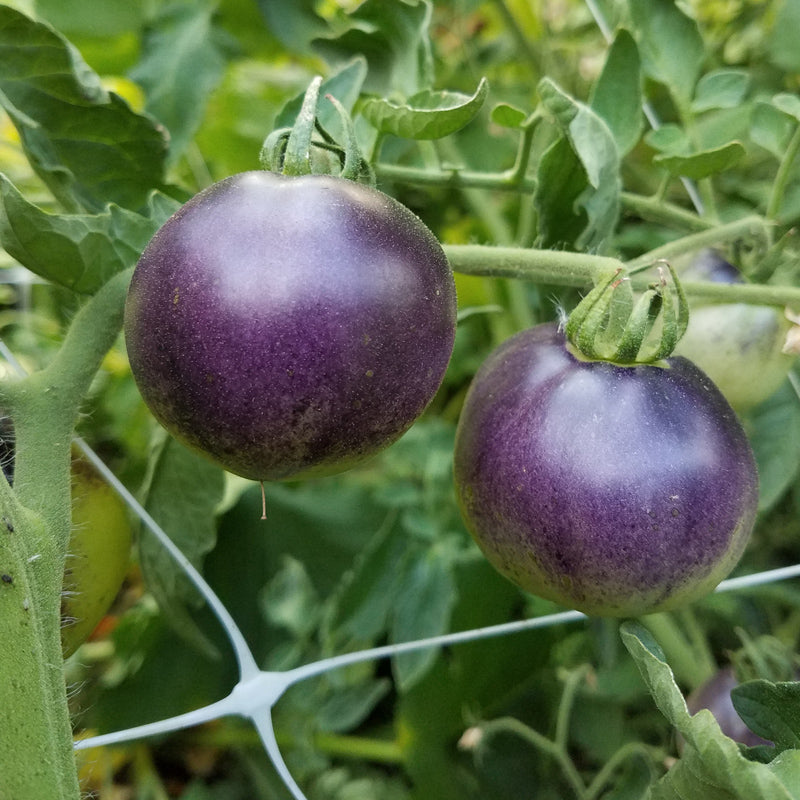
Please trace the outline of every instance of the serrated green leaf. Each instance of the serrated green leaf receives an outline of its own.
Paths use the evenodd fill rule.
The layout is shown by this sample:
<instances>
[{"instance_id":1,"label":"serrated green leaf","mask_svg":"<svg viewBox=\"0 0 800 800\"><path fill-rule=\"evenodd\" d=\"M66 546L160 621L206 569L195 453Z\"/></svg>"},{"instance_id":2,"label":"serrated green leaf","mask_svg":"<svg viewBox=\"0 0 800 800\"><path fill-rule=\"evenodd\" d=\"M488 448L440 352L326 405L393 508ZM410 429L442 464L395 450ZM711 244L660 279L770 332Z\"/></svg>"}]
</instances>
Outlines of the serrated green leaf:
<instances>
[{"instance_id":1,"label":"serrated green leaf","mask_svg":"<svg viewBox=\"0 0 800 800\"><path fill-rule=\"evenodd\" d=\"M393 610L390 633L392 642L401 643L443 634L448 631L452 609L456 599L456 588L450 560L437 551L421 553L417 558L410 561L400 583ZM398 655L393 660L395 678L401 691L406 691L424 676L438 655L437 649L427 648L422 650Z\"/></svg>"},{"instance_id":2,"label":"serrated green leaf","mask_svg":"<svg viewBox=\"0 0 800 800\"><path fill-rule=\"evenodd\" d=\"M80 293L91 293L97 290L114 274L135 265L142 251L155 232L180 205L164 194L154 193L148 203L147 214L143 215L112 204L101 214L59 214L49 213L28 202L8 179L0 172L0 243L9 255L35 274Z\"/></svg>"},{"instance_id":3,"label":"serrated green leaf","mask_svg":"<svg viewBox=\"0 0 800 800\"><path fill-rule=\"evenodd\" d=\"M381 132L395 135L400 137L420 140L441 138L450 135L468 124L480 110L488 93L488 82L483 78L472 96L455 92L427 90L412 96L405 103L399 104L383 98L370 98L363 103L361 111L365 118Z\"/></svg>"},{"instance_id":4,"label":"serrated green leaf","mask_svg":"<svg viewBox=\"0 0 800 800\"><path fill-rule=\"evenodd\" d=\"M705 46L695 21L689 18L673 0L629 0L628 4L643 60L645 72L655 80L665 85L680 106L688 108L705 59Z\"/></svg>"},{"instance_id":5,"label":"serrated green leaf","mask_svg":"<svg viewBox=\"0 0 800 800\"><path fill-rule=\"evenodd\" d=\"M741 683L730 692L734 707L739 715L752 731L763 738L774 742L779 749L800 748L800 683L789 682L775 683L761 679Z\"/></svg>"},{"instance_id":6,"label":"serrated green leaf","mask_svg":"<svg viewBox=\"0 0 800 800\"><path fill-rule=\"evenodd\" d=\"M522 126L528 116L525 112L516 107L506 103L499 103L491 110L491 119L493 123L506 128L516 129Z\"/></svg>"},{"instance_id":7,"label":"serrated green leaf","mask_svg":"<svg viewBox=\"0 0 800 800\"><path fill-rule=\"evenodd\" d=\"M571 97L549 79L545 78L540 83L538 89L543 104L555 118L578 158L585 172L588 184L575 201L586 211L587 224L576 243L579 248L600 251L614 231L619 215L621 187L619 152L609 127L591 108ZM552 185L537 188L537 192L561 191L560 187Z\"/></svg>"},{"instance_id":8,"label":"serrated green leaf","mask_svg":"<svg viewBox=\"0 0 800 800\"><path fill-rule=\"evenodd\" d=\"M346 17L348 26L340 35L319 37L312 41L312 48L333 66L351 62L354 56L360 55L366 58L369 68L364 90L380 96L389 96L395 93L408 97L431 85L433 81L433 57L428 31L433 7L428 0L413 3L400 0L365 0Z\"/></svg>"},{"instance_id":9,"label":"serrated green leaf","mask_svg":"<svg viewBox=\"0 0 800 800\"><path fill-rule=\"evenodd\" d=\"M743 159L746 154L744 146L739 142L734 141L716 148L706 150L688 155L656 155L653 162L663 167L672 174L696 180L702 179L729 169Z\"/></svg>"},{"instance_id":10,"label":"serrated green leaf","mask_svg":"<svg viewBox=\"0 0 800 800\"><path fill-rule=\"evenodd\" d=\"M196 454L159 430L151 455L142 493L145 508L193 565L199 568L205 555L212 550L216 542L216 520L214 512L224 493L225 483L223 470L208 460ZM166 618L179 634L203 649L208 650L212 647L192 618L188 605L201 602L197 590L191 585L181 569L151 533L144 532L139 541L139 557L147 589L152 592Z\"/></svg>"},{"instance_id":11,"label":"serrated green leaf","mask_svg":"<svg viewBox=\"0 0 800 800\"><path fill-rule=\"evenodd\" d=\"M130 78L142 86L146 94L146 110L162 123L169 132L169 160L173 163L182 155L204 117L208 97L221 79L226 61L226 41L213 22L217 3L206 0L200 3L192 0L181 4L165 6L152 22L145 34L141 58L130 73Z\"/></svg>"},{"instance_id":12,"label":"serrated green leaf","mask_svg":"<svg viewBox=\"0 0 800 800\"><path fill-rule=\"evenodd\" d=\"M647 629L640 622L626 621L619 627L623 642L635 661L659 709L687 741L683 755L652 789L650 797L654 800L686 800L700 796L707 800L792 800L790 795L768 765L747 760L735 742L722 733L716 720L708 709L703 709L692 716L660 648Z\"/></svg>"},{"instance_id":13,"label":"serrated green leaf","mask_svg":"<svg viewBox=\"0 0 800 800\"><path fill-rule=\"evenodd\" d=\"M25 152L32 166L60 202L71 211L83 209L101 213L110 202L133 210L142 208L153 189L162 187L167 146L164 131L150 118L134 113L120 97L103 89L99 78L88 66L74 47L56 31L6 6L0 6L0 102L17 129Z\"/></svg>"},{"instance_id":14,"label":"serrated green leaf","mask_svg":"<svg viewBox=\"0 0 800 800\"><path fill-rule=\"evenodd\" d=\"M621 156L629 152L639 140L643 127L641 75L641 64L636 42L628 31L621 29L617 33L608 51L603 69L594 87L590 101L590 106L608 125L616 142Z\"/></svg>"},{"instance_id":15,"label":"serrated green leaf","mask_svg":"<svg viewBox=\"0 0 800 800\"><path fill-rule=\"evenodd\" d=\"M736 108L742 103L750 85L750 74L744 70L730 69L721 69L707 73L701 77L697 84L692 106L693 112L702 112L714 109Z\"/></svg>"}]
</instances>

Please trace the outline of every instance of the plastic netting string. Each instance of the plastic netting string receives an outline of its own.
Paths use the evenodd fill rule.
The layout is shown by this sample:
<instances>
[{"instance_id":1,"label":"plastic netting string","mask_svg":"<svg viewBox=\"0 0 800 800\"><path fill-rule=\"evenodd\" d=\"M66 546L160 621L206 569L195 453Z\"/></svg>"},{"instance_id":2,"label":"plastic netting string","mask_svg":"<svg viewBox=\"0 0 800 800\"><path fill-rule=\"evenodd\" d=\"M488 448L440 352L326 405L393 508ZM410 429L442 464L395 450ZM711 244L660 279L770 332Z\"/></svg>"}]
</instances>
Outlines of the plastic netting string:
<instances>
[{"instance_id":1,"label":"plastic netting string","mask_svg":"<svg viewBox=\"0 0 800 800\"><path fill-rule=\"evenodd\" d=\"M308 800L288 770L277 743L272 722L272 709L288 688L307 679L353 664L397 656L403 653L454 645L579 621L587 617L579 611L567 611L417 640L368 649L327 658L285 671L260 670L238 627L214 591L163 530L85 442L76 439L79 447L181 567L215 613L227 634L239 664L239 680L229 694L222 699L199 709L145 725L80 740L75 743L76 750L116 744L135 739L174 731L227 716L239 716L252 722L273 765L296 800ZM718 585L716 592L741 590L800 576L800 563L795 565L727 579Z\"/></svg>"}]
</instances>

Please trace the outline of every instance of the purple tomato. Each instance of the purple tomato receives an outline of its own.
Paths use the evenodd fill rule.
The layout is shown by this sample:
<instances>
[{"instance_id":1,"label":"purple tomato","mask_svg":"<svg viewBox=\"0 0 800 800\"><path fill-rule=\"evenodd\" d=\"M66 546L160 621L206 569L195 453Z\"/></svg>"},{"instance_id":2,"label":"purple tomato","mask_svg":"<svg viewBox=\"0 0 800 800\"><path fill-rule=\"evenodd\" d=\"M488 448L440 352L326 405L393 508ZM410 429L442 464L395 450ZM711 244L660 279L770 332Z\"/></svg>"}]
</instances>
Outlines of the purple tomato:
<instances>
[{"instance_id":1,"label":"purple tomato","mask_svg":"<svg viewBox=\"0 0 800 800\"><path fill-rule=\"evenodd\" d=\"M469 530L491 563L503 574L529 592L594 615L633 616L682 605L711 591L732 569L742 554L754 522L758 497L756 468L751 448L735 414L713 383L688 360L676 357L657 365L620 366L575 358L556 325L542 325L513 336L492 353L479 370L468 393L458 426L455 451L455 476L458 499Z\"/></svg>"},{"instance_id":2,"label":"purple tomato","mask_svg":"<svg viewBox=\"0 0 800 800\"><path fill-rule=\"evenodd\" d=\"M741 718L736 711L731 698L731 692L738 684L734 671L731 667L724 667L714 674L707 682L691 693L687 699L687 705L690 713L694 714L703 709L710 710L724 734L733 740L752 747L773 744L751 731Z\"/></svg>"},{"instance_id":3,"label":"purple tomato","mask_svg":"<svg viewBox=\"0 0 800 800\"><path fill-rule=\"evenodd\" d=\"M133 275L126 306L125 334L132 371L143 397L153 414L177 439L207 455L232 472L251 479L268 480L333 473L348 468L396 440L426 408L442 381L453 347L456 318L455 286L450 266L436 238L410 210L378 190L340 178L325 176L287 177L264 171L237 174L202 191L166 222L146 248Z\"/></svg>"}]
</instances>

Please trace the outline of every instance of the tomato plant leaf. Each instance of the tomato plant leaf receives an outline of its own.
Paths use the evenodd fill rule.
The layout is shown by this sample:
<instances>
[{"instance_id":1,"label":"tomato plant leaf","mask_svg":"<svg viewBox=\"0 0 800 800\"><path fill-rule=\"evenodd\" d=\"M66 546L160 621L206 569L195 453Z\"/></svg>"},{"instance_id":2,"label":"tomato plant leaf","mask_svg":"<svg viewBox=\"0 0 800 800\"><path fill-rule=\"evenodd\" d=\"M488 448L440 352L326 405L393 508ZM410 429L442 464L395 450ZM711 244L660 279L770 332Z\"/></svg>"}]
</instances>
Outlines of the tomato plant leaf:
<instances>
[{"instance_id":1,"label":"tomato plant leaf","mask_svg":"<svg viewBox=\"0 0 800 800\"><path fill-rule=\"evenodd\" d=\"M731 692L731 699L737 712L752 731L763 738L774 742L779 749L800 748L800 683L790 682L774 683L768 680L758 679L739 684Z\"/></svg>"},{"instance_id":2,"label":"tomato plant leaf","mask_svg":"<svg viewBox=\"0 0 800 800\"><path fill-rule=\"evenodd\" d=\"M457 92L427 90L412 96L403 103L398 103L382 98L369 98L362 104L361 111L367 120L381 132L412 139L434 139L449 136L470 122L480 110L488 93L488 82L483 78L472 96Z\"/></svg>"},{"instance_id":3,"label":"tomato plant leaf","mask_svg":"<svg viewBox=\"0 0 800 800\"><path fill-rule=\"evenodd\" d=\"M317 36L323 35L327 30L327 25L324 19L317 14L315 8L317 4L314 0L257 0L258 7L272 33L290 50L305 52L309 51L311 41Z\"/></svg>"},{"instance_id":4,"label":"tomato plant leaf","mask_svg":"<svg viewBox=\"0 0 800 800\"><path fill-rule=\"evenodd\" d=\"M750 86L750 75L746 70L732 69L721 69L704 74L697 83L695 94L692 103L692 110L697 113L716 109L736 108L741 105Z\"/></svg>"},{"instance_id":5,"label":"tomato plant leaf","mask_svg":"<svg viewBox=\"0 0 800 800\"><path fill-rule=\"evenodd\" d=\"M356 683L334 688L314 712L314 720L319 729L331 732L348 732L365 720L375 707L391 690L391 682L385 678L366 680L362 678Z\"/></svg>"},{"instance_id":6,"label":"tomato plant leaf","mask_svg":"<svg viewBox=\"0 0 800 800\"><path fill-rule=\"evenodd\" d=\"M769 767L774 774L787 790L792 800L800 800L800 752L796 750L787 750L778 755L774 760L770 762Z\"/></svg>"},{"instance_id":7,"label":"tomato plant leaf","mask_svg":"<svg viewBox=\"0 0 800 800\"><path fill-rule=\"evenodd\" d=\"M780 109L773 101L769 102L765 101L758 101L754 104L750 122L749 134L752 141L769 152L779 160L783 158L792 135L797 126L797 121Z\"/></svg>"},{"instance_id":8,"label":"tomato plant leaf","mask_svg":"<svg viewBox=\"0 0 800 800\"><path fill-rule=\"evenodd\" d=\"M588 185L575 200L586 212L587 224L577 241L578 247L596 250L600 250L615 228L619 215L621 186L619 153L608 125L589 107L571 97L548 78L544 78L539 84L538 90L543 104L555 118L578 158L586 174ZM551 183L538 191L559 191L559 187Z\"/></svg>"},{"instance_id":9,"label":"tomato plant leaf","mask_svg":"<svg viewBox=\"0 0 800 800\"><path fill-rule=\"evenodd\" d=\"M302 562L286 554L282 560L282 566L261 592L260 605L265 618L274 625L283 628L299 639L308 639L318 624L320 615L321 603L315 588Z\"/></svg>"},{"instance_id":10,"label":"tomato plant leaf","mask_svg":"<svg viewBox=\"0 0 800 800\"><path fill-rule=\"evenodd\" d=\"M516 107L506 103L499 103L492 109L491 114L492 122L502 127L516 129L522 126L528 116L525 112Z\"/></svg>"},{"instance_id":11,"label":"tomato plant leaf","mask_svg":"<svg viewBox=\"0 0 800 800\"><path fill-rule=\"evenodd\" d=\"M365 56L369 67L365 91L387 97L395 92L408 97L431 85L433 77L433 58L428 32L433 6L426 0L412 4L398 0L365 0L346 18L350 25L341 34L316 38L312 43L313 49L334 66L350 62L355 55Z\"/></svg>"},{"instance_id":12,"label":"tomato plant leaf","mask_svg":"<svg viewBox=\"0 0 800 800\"><path fill-rule=\"evenodd\" d=\"M204 116L208 97L221 79L226 61L226 52L231 50L231 46L213 22L217 3L205 2L185 2L177 5L167 5L151 22L145 33L141 58L130 73L130 77L144 88L146 95L146 110L162 123L169 132L169 161L173 164L185 150Z\"/></svg>"},{"instance_id":13,"label":"tomato plant leaf","mask_svg":"<svg viewBox=\"0 0 800 800\"><path fill-rule=\"evenodd\" d=\"M646 628L639 622L628 621L621 624L620 631L623 642L635 661L658 707L687 741L683 755L659 782L652 787L650 796L655 800L663 800L701 796L718 800L746 800L753 797L762 800L787 800L791 797L779 779L773 774L768 765L748 761L742 754L737 744L722 733L716 720L707 708L691 716L680 690L658 644Z\"/></svg>"},{"instance_id":14,"label":"tomato plant leaf","mask_svg":"<svg viewBox=\"0 0 800 800\"><path fill-rule=\"evenodd\" d=\"M682 12L679 6L671 0L631 0L628 4L643 60L644 70L650 77L666 86L680 107L688 108L705 59L705 47L696 23Z\"/></svg>"},{"instance_id":15,"label":"tomato plant leaf","mask_svg":"<svg viewBox=\"0 0 800 800\"><path fill-rule=\"evenodd\" d=\"M676 154L687 155L690 151L691 143L687 133L679 126L668 122L657 129L649 131L645 136L645 140L647 144L665 154Z\"/></svg>"},{"instance_id":16,"label":"tomato plant leaf","mask_svg":"<svg viewBox=\"0 0 800 800\"><path fill-rule=\"evenodd\" d=\"M786 115L794 118L795 120L800 121L800 97L794 94L786 93L778 93L772 99L772 104L779 110Z\"/></svg>"},{"instance_id":17,"label":"tomato plant leaf","mask_svg":"<svg viewBox=\"0 0 800 800\"><path fill-rule=\"evenodd\" d=\"M745 147L741 142L736 141L689 155L675 155L663 154L654 157L654 163L663 167L672 174L698 180L725 171L740 162L746 155Z\"/></svg>"},{"instance_id":18,"label":"tomato plant leaf","mask_svg":"<svg viewBox=\"0 0 800 800\"><path fill-rule=\"evenodd\" d=\"M578 157L565 137L560 137L544 153L537 166L537 182L534 194L534 200L538 214L538 232L543 246L573 246L587 225L586 209L581 208L578 201L588 185L587 177Z\"/></svg>"},{"instance_id":19,"label":"tomato plant leaf","mask_svg":"<svg viewBox=\"0 0 800 800\"><path fill-rule=\"evenodd\" d=\"M395 522L396 515L392 514L359 555L351 570L345 574L329 604L323 630L323 638L328 648L334 652L348 649L358 643L370 643L378 638L385 632L388 620L396 599L400 576L404 573L406 562L409 556L407 535Z\"/></svg>"},{"instance_id":20,"label":"tomato plant leaf","mask_svg":"<svg viewBox=\"0 0 800 800\"><path fill-rule=\"evenodd\" d=\"M626 29L619 29L609 49L603 69L593 88L589 105L609 126L621 156L627 154L639 140L643 127L641 75L641 65L637 45L631 34Z\"/></svg>"},{"instance_id":21,"label":"tomato plant leaf","mask_svg":"<svg viewBox=\"0 0 800 800\"><path fill-rule=\"evenodd\" d=\"M97 290L114 274L135 265L144 247L158 228L180 205L171 198L156 191L150 198L145 215L112 204L101 214L64 214L50 213L28 202L8 179L0 172L0 243L9 255L35 274L80 293L91 293Z\"/></svg>"},{"instance_id":22,"label":"tomato plant leaf","mask_svg":"<svg viewBox=\"0 0 800 800\"><path fill-rule=\"evenodd\" d=\"M753 410L750 416L749 435L758 466L759 476L759 510L763 512L773 507L795 481L800 471L797 454L800 450L800 408L797 401L797 395L788 380L773 396Z\"/></svg>"},{"instance_id":23,"label":"tomato plant leaf","mask_svg":"<svg viewBox=\"0 0 800 800\"><path fill-rule=\"evenodd\" d=\"M450 560L438 549L428 553L424 553L409 563L400 583L393 611L391 625L391 639L395 644L442 634L448 630L452 608L456 598L456 589ZM405 691L422 678L438 656L438 649L429 648L423 650L397 655L393 662L395 678L401 690Z\"/></svg>"},{"instance_id":24,"label":"tomato plant leaf","mask_svg":"<svg viewBox=\"0 0 800 800\"><path fill-rule=\"evenodd\" d=\"M218 466L191 451L158 429L142 491L145 508L189 560L198 568L216 542L216 508L224 493L224 473ZM187 604L196 604L200 599L195 588L190 584L181 569L152 535L142 535L139 542L140 562L147 586L158 602L161 609L176 631L206 651L210 646L207 638L194 621Z\"/></svg>"},{"instance_id":25,"label":"tomato plant leaf","mask_svg":"<svg viewBox=\"0 0 800 800\"><path fill-rule=\"evenodd\" d=\"M153 188L163 188L163 176L167 144L164 132L151 118L134 113L120 97L104 89L100 80L66 39L47 25L32 20L8 6L0 6L0 48L4 54L0 61L0 101L18 131L23 148L32 166L58 200L70 211L82 209L101 212L109 202L133 209L142 208Z\"/></svg>"}]
</instances>

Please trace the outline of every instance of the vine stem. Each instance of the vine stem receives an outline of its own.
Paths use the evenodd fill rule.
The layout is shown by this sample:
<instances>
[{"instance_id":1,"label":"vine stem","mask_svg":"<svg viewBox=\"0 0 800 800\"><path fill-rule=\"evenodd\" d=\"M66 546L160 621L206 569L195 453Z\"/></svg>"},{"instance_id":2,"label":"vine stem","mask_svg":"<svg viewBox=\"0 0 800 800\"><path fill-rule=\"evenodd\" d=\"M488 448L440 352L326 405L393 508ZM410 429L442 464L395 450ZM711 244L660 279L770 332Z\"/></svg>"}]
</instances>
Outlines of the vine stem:
<instances>
[{"instance_id":1,"label":"vine stem","mask_svg":"<svg viewBox=\"0 0 800 800\"><path fill-rule=\"evenodd\" d=\"M479 726L481 738L479 744L483 744L486 738L502 733L511 733L517 736L538 750L549 756L558 764L565 779L572 789L575 797L579 800L586 800L586 787L577 769L564 748L555 742L513 717L502 717L483 724Z\"/></svg>"},{"instance_id":2,"label":"vine stem","mask_svg":"<svg viewBox=\"0 0 800 800\"><path fill-rule=\"evenodd\" d=\"M790 177L792 167L800 150L800 125L797 125L778 168L767 205L766 215L769 220L777 221L786 186Z\"/></svg>"}]
</instances>

